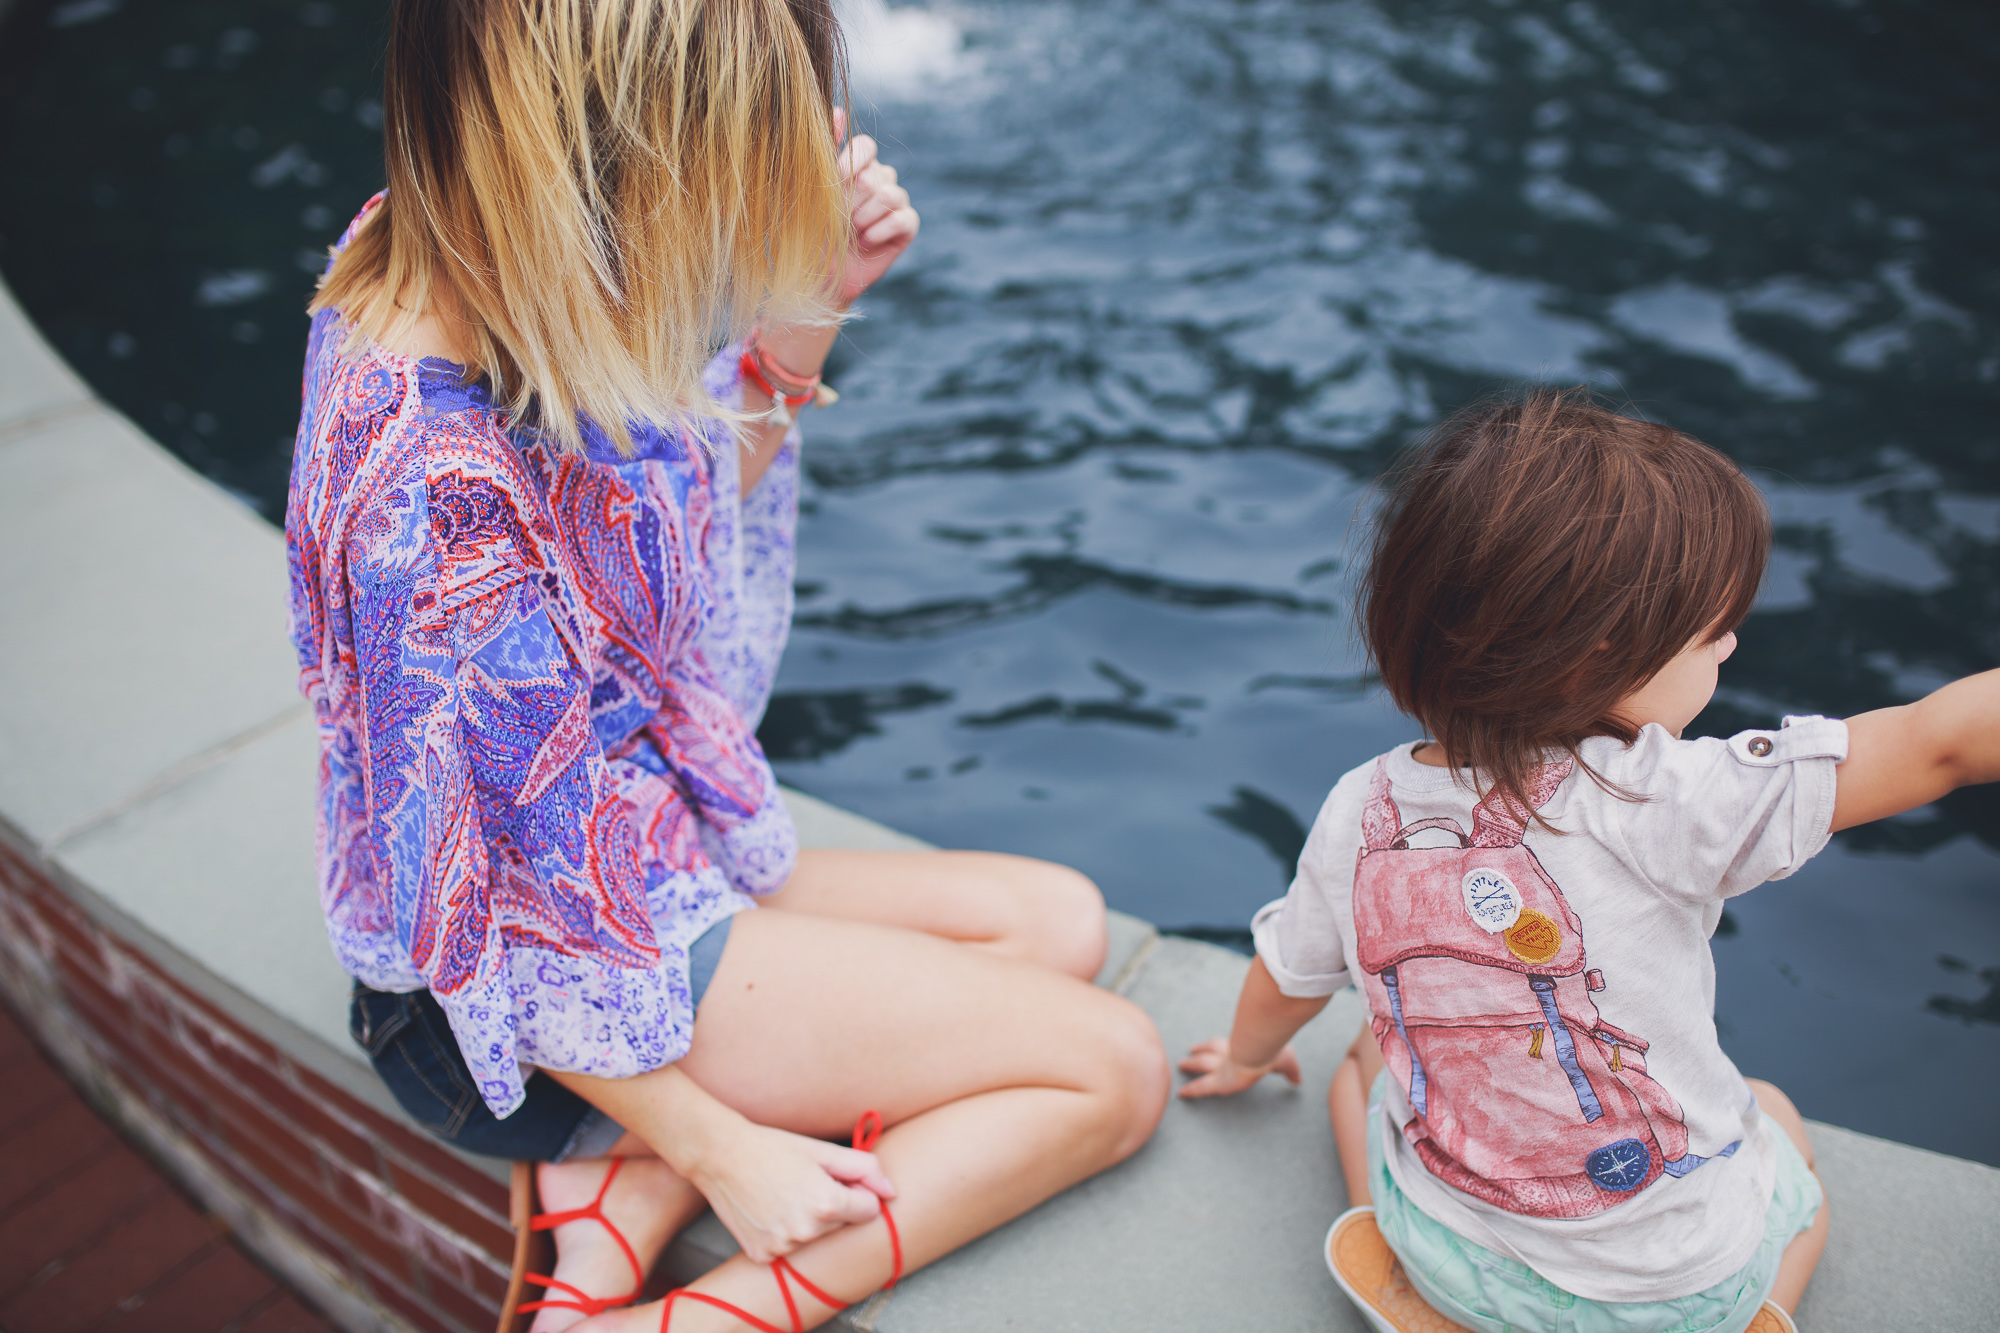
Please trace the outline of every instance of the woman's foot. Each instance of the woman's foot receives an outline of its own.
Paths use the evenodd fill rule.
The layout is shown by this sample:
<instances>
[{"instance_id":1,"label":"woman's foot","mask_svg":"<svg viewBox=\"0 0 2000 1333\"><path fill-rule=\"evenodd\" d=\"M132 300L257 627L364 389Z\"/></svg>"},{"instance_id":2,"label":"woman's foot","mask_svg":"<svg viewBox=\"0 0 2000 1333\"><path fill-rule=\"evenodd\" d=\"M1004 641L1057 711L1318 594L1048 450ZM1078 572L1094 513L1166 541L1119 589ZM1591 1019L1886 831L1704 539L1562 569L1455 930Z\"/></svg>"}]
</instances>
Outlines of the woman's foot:
<instances>
[{"instance_id":1,"label":"woman's foot","mask_svg":"<svg viewBox=\"0 0 2000 1333\"><path fill-rule=\"evenodd\" d=\"M603 1217L629 1244L642 1272L648 1271L668 1240L700 1214L706 1203L698 1191L657 1157L625 1158L602 1203ZM554 1230L557 1258L552 1277L596 1298L612 1298L635 1290L632 1261L607 1226L589 1217L558 1225ZM612 1159L598 1158L578 1162L540 1165L537 1169L541 1211L550 1215L588 1207L603 1184ZM586 1318L579 1310L557 1308L537 1310L531 1333L563 1333ZM530 1299L568 1300L568 1294L559 1286L544 1293L531 1288Z\"/></svg>"}]
</instances>

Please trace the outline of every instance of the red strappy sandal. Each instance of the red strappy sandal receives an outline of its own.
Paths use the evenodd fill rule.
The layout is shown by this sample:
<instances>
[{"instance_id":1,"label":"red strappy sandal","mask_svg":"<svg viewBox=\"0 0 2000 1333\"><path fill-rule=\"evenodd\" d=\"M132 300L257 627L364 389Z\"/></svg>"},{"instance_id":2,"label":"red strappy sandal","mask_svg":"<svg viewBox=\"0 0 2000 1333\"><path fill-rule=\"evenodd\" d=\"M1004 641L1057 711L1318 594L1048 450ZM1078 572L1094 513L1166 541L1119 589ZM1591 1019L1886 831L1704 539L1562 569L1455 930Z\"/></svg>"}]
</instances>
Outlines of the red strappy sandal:
<instances>
[{"instance_id":1,"label":"red strappy sandal","mask_svg":"<svg viewBox=\"0 0 2000 1333\"><path fill-rule=\"evenodd\" d=\"M805 1278L783 1257L778 1257L770 1267L786 1307L791 1326L788 1330L768 1322L725 1300L683 1287L668 1292L663 1303L660 1333L668 1333L675 1301L683 1298L705 1304L730 1314L763 1333L804 1333L804 1324L787 1278L815 1299L835 1312L846 1307L846 1303L825 1292ZM882 1119L876 1111L869 1110L856 1122L852 1146L859 1151L872 1152L882 1133ZM888 1230L892 1252L892 1275L881 1291L892 1290L903 1275L903 1257L899 1233L886 1200L881 1203L881 1216Z\"/></svg>"},{"instance_id":2,"label":"red strappy sandal","mask_svg":"<svg viewBox=\"0 0 2000 1333\"><path fill-rule=\"evenodd\" d=\"M614 1158L595 1198L585 1207L554 1213L535 1213L534 1163L516 1163L514 1219L517 1233L516 1278L512 1280L500 1327L503 1333L527 1329L526 1316L545 1308L574 1310L588 1317L628 1304L640 1296L645 1275L634 1251L620 1231L602 1212L603 1202L623 1163L623 1158ZM527 1255L536 1233L546 1233L563 1224L587 1219L599 1222L617 1243L634 1271L635 1285L630 1292L611 1298L596 1298L570 1284L539 1273L525 1271L532 1261ZM526 1283L561 1293L570 1299L546 1299L522 1303L519 1298ZM543 1260L553 1257L553 1247L542 1244Z\"/></svg>"}]
</instances>

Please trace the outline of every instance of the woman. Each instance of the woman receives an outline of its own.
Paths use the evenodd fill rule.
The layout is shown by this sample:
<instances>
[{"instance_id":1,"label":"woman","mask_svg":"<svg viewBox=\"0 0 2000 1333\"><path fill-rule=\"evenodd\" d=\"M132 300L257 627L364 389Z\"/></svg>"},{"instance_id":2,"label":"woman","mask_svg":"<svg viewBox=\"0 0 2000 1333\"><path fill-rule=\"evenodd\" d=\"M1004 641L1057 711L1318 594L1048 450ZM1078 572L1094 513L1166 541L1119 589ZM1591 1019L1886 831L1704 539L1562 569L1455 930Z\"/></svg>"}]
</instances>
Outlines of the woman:
<instances>
[{"instance_id":1,"label":"woman","mask_svg":"<svg viewBox=\"0 0 2000 1333\"><path fill-rule=\"evenodd\" d=\"M1087 983L1104 957L1102 900L1081 875L1021 858L971 853L801 852L754 734L789 621L798 444L785 419L811 398L841 311L895 262L917 231L917 215L866 137L837 153L839 38L827 0L396 0L384 98L389 189L349 229L317 297L288 521L302 685L321 723L321 890L336 951L357 981L354 1032L410 1113L464 1150L537 1161L543 1205L561 1214L555 1291L536 1328L658 1329L661 1309L618 1308L669 1237L710 1204L745 1250L693 1288L769 1322L788 1320L768 1263L780 1256L834 1301L857 1301L893 1275L923 1265L1135 1151L1158 1121L1169 1080L1157 1035L1139 1010ZM739 1326L720 1307L683 1301L670 1312L676 1329ZM871 1109L887 1124L873 1153L829 1144ZM833 1307L802 1299L804 1323L822 1323Z\"/></svg>"}]
</instances>

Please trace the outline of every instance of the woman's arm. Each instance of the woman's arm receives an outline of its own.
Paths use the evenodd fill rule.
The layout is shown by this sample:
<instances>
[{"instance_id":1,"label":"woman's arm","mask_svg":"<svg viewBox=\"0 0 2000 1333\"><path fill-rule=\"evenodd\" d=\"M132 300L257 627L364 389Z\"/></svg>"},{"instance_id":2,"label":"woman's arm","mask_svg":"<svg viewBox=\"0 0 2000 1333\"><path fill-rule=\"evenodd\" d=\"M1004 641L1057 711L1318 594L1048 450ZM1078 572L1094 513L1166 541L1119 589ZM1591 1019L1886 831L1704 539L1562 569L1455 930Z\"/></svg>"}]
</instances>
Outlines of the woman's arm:
<instances>
[{"instance_id":1,"label":"woman's arm","mask_svg":"<svg viewBox=\"0 0 2000 1333\"><path fill-rule=\"evenodd\" d=\"M1325 1007L1329 997L1294 998L1282 994L1260 956L1254 959L1241 991L1231 1035L1201 1043L1179 1065L1182 1072L1200 1075L1179 1090L1183 1099L1234 1094L1252 1086L1268 1073L1277 1072L1295 1085L1301 1081L1300 1065L1288 1042L1292 1036Z\"/></svg>"},{"instance_id":2,"label":"woman's arm","mask_svg":"<svg viewBox=\"0 0 2000 1333\"><path fill-rule=\"evenodd\" d=\"M843 1226L873 1219L896 1192L875 1155L753 1123L706 1092L676 1066L666 1066L630 1078L603 1079L555 1070L544 1071L646 1142L677 1173L697 1187L752 1261L765 1264Z\"/></svg>"},{"instance_id":3,"label":"woman's arm","mask_svg":"<svg viewBox=\"0 0 2000 1333\"><path fill-rule=\"evenodd\" d=\"M870 136L858 135L840 153L840 171L849 188L853 243L835 298L841 312L886 273L916 237L920 221L892 167L878 160L876 143ZM808 382L820 374L839 327L806 325L774 329L762 338L767 355L796 380ZM789 425L766 421L747 429L742 437L741 490L746 496L757 484L781 446ZM771 408L771 398L746 378L743 390L743 410L753 415ZM834 114L836 140L846 133L846 111L837 108Z\"/></svg>"},{"instance_id":4,"label":"woman's arm","mask_svg":"<svg viewBox=\"0 0 2000 1333\"><path fill-rule=\"evenodd\" d=\"M2000 669L1956 681L1911 704L1874 711L1848 719L1849 747L1847 759L1839 765L1832 829L1836 831L1919 807L1963 786L2000 780Z\"/></svg>"}]
</instances>

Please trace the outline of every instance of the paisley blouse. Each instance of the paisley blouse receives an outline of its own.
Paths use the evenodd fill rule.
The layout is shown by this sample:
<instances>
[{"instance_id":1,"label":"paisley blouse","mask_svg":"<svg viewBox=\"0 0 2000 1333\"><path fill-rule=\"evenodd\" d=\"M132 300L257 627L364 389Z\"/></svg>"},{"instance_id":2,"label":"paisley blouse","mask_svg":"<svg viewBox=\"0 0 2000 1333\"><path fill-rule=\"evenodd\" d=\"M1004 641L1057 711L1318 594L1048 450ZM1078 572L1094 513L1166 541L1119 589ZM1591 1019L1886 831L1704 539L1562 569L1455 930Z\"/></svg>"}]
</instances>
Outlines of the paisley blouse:
<instances>
[{"instance_id":1,"label":"paisley blouse","mask_svg":"<svg viewBox=\"0 0 2000 1333\"><path fill-rule=\"evenodd\" d=\"M789 438L752 494L740 497L737 449L722 421L675 433L640 427L631 458L590 429L584 457L559 450L507 415L455 363L346 347L338 314L321 313L311 328L287 517L292 635L320 735L318 858L320 895L334 950L350 974L381 991L431 990L443 1007L488 1106L504 1117L521 1103L526 1066L624 1078L680 1059L691 1042L687 947L710 926L786 881L797 853L794 830L755 734L790 622L797 496L797 439ZM733 347L711 362L706 382L721 403L741 402Z\"/></svg>"}]
</instances>

